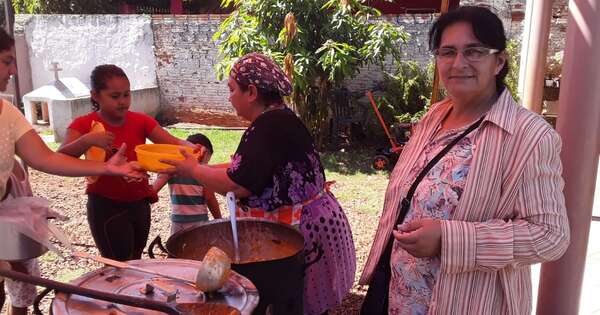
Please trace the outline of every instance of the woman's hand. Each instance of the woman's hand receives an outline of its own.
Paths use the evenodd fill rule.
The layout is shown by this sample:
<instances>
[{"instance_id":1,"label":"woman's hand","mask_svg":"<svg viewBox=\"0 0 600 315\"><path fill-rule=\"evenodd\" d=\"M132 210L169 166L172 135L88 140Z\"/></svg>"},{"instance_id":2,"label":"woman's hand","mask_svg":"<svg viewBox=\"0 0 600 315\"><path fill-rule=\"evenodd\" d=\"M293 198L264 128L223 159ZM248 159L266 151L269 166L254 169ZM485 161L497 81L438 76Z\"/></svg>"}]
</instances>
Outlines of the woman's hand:
<instances>
[{"instance_id":1,"label":"woman's hand","mask_svg":"<svg viewBox=\"0 0 600 315\"><path fill-rule=\"evenodd\" d=\"M91 132L81 136L85 138L85 143L90 146L94 146L102 148L106 150L110 150L114 142L115 137L113 133L104 131L100 131L96 132Z\"/></svg>"},{"instance_id":2,"label":"woman's hand","mask_svg":"<svg viewBox=\"0 0 600 315\"><path fill-rule=\"evenodd\" d=\"M189 153L183 149L181 149L180 152L183 156L185 160L170 160L166 159L164 160L160 160L160 162L174 166L175 167L161 171L161 173L178 176L187 177L193 177L193 173L195 169L199 164L198 159L193 155Z\"/></svg>"},{"instance_id":3,"label":"woman's hand","mask_svg":"<svg viewBox=\"0 0 600 315\"><path fill-rule=\"evenodd\" d=\"M137 162L127 162L127 158L125 154L126 146L124 142L119 149L106 163L106 167L107 175L119 176L123 176L129 180L134 179L140 180L147 177L146 173L140 166Z\"/></svg>"},{"instance_id":4,"label":"woman's hand","mask_svg":"<svg viewBox=\"0 0 600 315\"><path fill-rule=\"evenodd\" d=\"M398 230L394 230L393 234L400 246L413 256L418 257L432 257L440 254L441 248L441 224L439 220L433 219L422 219L406 223L398 226Z\"/></svg>"}]
</instances>

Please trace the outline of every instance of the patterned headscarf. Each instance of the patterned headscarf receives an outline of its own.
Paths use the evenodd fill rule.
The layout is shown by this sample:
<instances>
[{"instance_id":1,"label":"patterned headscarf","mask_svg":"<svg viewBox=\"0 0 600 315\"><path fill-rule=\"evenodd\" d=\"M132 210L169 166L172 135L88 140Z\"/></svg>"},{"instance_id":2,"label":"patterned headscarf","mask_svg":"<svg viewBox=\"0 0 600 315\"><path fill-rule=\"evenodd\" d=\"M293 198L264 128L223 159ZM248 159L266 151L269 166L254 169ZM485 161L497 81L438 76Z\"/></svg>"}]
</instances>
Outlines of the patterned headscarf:
<instances>
[{"instance_id":1,"label":"patterned headscarf","mask_svg":"<svg viewBox=\"0 0 600 315\"><path fill-rule=\"evenodd\" d=\"M273 60L266 56L258 53L249 53L239 59L233 66L230 73L231 77L238 83L246 86L252 84L261 89L268 91L277 92L282 96L290 95L292 91L292 86L288 78L277 64Z\"/></svg>"}]
</instances>

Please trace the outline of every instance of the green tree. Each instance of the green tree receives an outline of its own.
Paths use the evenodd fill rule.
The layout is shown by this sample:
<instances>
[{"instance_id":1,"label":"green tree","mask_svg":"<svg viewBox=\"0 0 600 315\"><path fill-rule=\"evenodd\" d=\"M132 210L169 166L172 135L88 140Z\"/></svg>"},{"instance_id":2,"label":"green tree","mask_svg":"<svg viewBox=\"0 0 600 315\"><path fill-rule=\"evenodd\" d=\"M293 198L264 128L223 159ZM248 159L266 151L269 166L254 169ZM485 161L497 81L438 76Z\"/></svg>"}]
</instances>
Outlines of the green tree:
<instances>
[{"instance_id":1,"label":"green tree","mask_svg":"<svg viewBox=\"0 0 600 315\"><path fill-rule=\"evenodd\" d=\"M39 11L40 1L38 0L13 0L12 2L15 13L20 14L31 14L40 13Z\"/></svg>"},{"instance_id":2,"label":"green tree","mask_svg":"<svg viewBox=\"0 0 600 315\"><path fill-rule=\"evenodd\" d=\"M12 1L15 13L24 14L103 14L118 13L118 4L122 1L116 0L14 0Z\"/></svg>"},{"instance_id":3,"label":"green tree","mask_svg":"<svg viewBox=\"0 0 600 315\"><path fill-rule=\"evenodd\" d=\"M508 60L507 60L509 67L509 71L505 79L505 82L507 87L517 102L519 102L518 85L519 77L520 55L520 46L518 41L512 39L507 42L506 52L508 56Z\"/></svg>"},{"instance_id":4,"label":"green tree","mask_svg":"<svg viewBox=\"0 0 600 315\"><path fill-rule=\"evenodd\" d=\"M416 122L423 114L430 103L434 68L431 62L425 69L413 60L406 62L398 62L395 73L384 73L384 80L382 81L383 95L380 99L380 108L386 117L389 112L389 123L392 124L396 122Z\"/></svg>"},{"instance_id":5,"label":"green tree","mask_svg":"<svg viewBox=\"0 0 600 315\"><path fill-rule=\"evenodd\" d=\"M223 22L214 37L223 58L216 68L219 79L227 76L232 64L244 54L255 51L267 54L280 64L292 79L294 90L289 101L321 146L326 135L326 124L331 117L328 109L332 103L332 90L341 86L346 79L352 78L358 74L361 67L370 64L382 65L386 57L400 58L400 43L408 40L408 34L389 22L375 20L381 14L376 10L365 5L359 0L222 0L222 7L234 6L236 10Z\"/></svg>"}]
</instances>

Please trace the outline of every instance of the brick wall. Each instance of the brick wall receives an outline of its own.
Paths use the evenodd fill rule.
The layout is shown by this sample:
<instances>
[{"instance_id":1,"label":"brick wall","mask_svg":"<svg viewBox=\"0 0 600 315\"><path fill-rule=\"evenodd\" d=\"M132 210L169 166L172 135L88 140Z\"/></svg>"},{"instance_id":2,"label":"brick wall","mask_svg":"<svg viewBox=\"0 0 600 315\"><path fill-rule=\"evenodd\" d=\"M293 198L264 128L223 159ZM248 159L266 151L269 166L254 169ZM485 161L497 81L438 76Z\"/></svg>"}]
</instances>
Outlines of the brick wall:
<instances>
[{"instance_id":1,"label":"brick wall","mask_svg":"<svg viewBox=\"0 0 600 315\"><path fill-rule=\"evenodd\" d=\"M417 14L400 16L388 15L382 16L381 19L397 25L411 35L408 42L401 45L403 60L413 60L424 66L433 61L428 44L428 32L437 16L430 14ZM511 5L519 4L525 8L525 0L513 0L509 2L497 0L462 0L460 5L473 5L486 6L499 16L505 27L506 34L509 39L513 39L520 43L522 33L524 25L524 20L512 21ZM564 50L568 9L568 0L556 0L553 7L553 18L551 24L551 32L549 41L548 58ZM361 91L367 88L372 88L374 84L382 78L380 66L367 66L362 68L359 75L344 84L352 91ZM384 71L392 71L391 59L384 66Z\"/></svg>"},{"instance_id":2,"label":"brick wall","mask_svg":"<svg viewBox=\"0 0 600 315\"><path fill-rule=\"evenodd\" d=\"M433 58L429 49L428 36L429 31L437 16L432 14L415 14L411 15L404 15L400 16L388 15L382 16L381 19L398 26L410 35L409 40L400 46L402 53L402 60L411 61L415 61L424 67L433 62ZM382 79L381 68L378 66L368 66L361 69L360 74L355 78L346 82L346 86L353 91L361 91L366 88L370 88L378 81ZM522 26L521 23L511 23L508 21L503 21L508 35L520 36ZM384 66L384 70L389 72L393 71L392 60L388 60Z\"/></svg>"},{"instance_id":3,"label":"brick wall","mask_svg":"<svg viewBox=\"0 0 600 315\"><path fill-rule=\"evenodd\" d=\"M156 15L151 17L151 31L153 35L156 78L161 94L162 119L166 121L178 121L227 126L240 126L248 124L238 118L228 101L229 92L225 81L216 79L214 68L219 59L217 48L212 40L212 36L226 16L222 15ZM384 16L380 18L400 26L411 35L409 41L401 47L404 60L414 60L424 66L432 60L428 47L428 31L436 16L429 14L418 15ZM549 56L563 50L567 16L567 0L556 0L550 41ZM460 4L489 4L504 22L509 37L519 40L523 26L523 21L511 22L510 6L503 0L463 0ZM381 68L377 66L368 66L363 68L356 78L347 82L347 86L352 90L359 91L369 88L382 77ZM88 28L93 31L101 32L103 26L90 23L84 18L81 23L89 23ZM58 15L39 18L43 19L56 19L57 24L65 18ZM392 71L392 63L390 59L384 66L386 71ZM28 43L29 47L37 47L44 41L40 38L38 43ZM121 51L135 51L135 45L131 44L132 48L124 47ZM86 42L93 46L95 41L86 36ZM523 4L525 0L512 0L511 3ZM27 26L29 20L22 19L21 24ZM99 37L91 37L102 42L107 41ZM108 20L115 18L109 16L102 18ZM34 73L45 72L41 70Z\"/></svg>"},{"instance_id":4,"label":"brick wall","mask_svg":"<svg viewBox=\"0 0 600 315\"><path fill-rule=\"evenodd\" d=\"M161 96L161 101L164 106L163 119L214 125L239 126L247 124L237 117L227 99L229 92L226 81L221 81L216 78L214 67L219 60L217 48L212 40L212 36L226 16L222 15L156 15L151 18L154 37L157 75Z\"/></svg>"},{"instance_id":5,"label":"brick wall","mask_svg":"<svg viewBox=\"0 0 600 315\"><path fill-rule=\"evenodd\" d=\"M191 121L209 124L217 124L230 126L246 124L236 117L227 99L229 93L225 81L218 81L215 76L214 67L219 57L212 36L226 15L197 15L195 16L153 16L152 21L157 62L157 76L163 104L169 117L182 121ZM409 42L401 45L403 60L413 60L424 66L432 60L428 45L428 32L436 16L431 14L400 15L386 15L379 18L397 25L410 34ZM520 40L524 21L511 22L510 4L505 1L495 0L462 0L461 5L488 5L503 21L508 37ZM556 0L555 11L550 42L549 55L563 50L566 19L556 17L565 16L567 0ZM361 91L372 86L382 78L381 67L371 65L363 68L355 78L346 82L346 86L353 91ZM393 71L392 61L388 60L384 66L384 71ZM525 0L514 0L510 3L517 3L524 5Z\"/></svg>"}]
</instances>

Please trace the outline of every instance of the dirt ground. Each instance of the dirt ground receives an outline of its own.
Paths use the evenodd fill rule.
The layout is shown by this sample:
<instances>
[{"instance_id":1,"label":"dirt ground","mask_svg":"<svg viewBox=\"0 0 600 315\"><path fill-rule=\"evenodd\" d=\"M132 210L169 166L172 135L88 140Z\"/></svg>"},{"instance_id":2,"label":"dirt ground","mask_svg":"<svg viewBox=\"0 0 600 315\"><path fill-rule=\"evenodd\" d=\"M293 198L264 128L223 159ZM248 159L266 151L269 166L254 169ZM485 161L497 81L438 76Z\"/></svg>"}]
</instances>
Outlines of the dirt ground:
<instances>
[{"instance_id":1,"label":"dirt ground","mask_svg":"<svg viewBox=\"0 0 600 315\"><path fill-rule=\"evenodd\" d=\"M77 250L82 250L93 254L97 254L87 223L85 209L86 197L84 193L85 181L80 178L69 178L53 176L30 170L31 181L35 193L50 200L53 209L69 217L67 222L58 223L69 235ZM357 267L356 280L359 276L367 257L378 220L378 215L364 213L355 209L361 204L353 203L348 205L343 205L352 227L357 254ZM63 258L53 253L48 253L40 258L41 270L44 277L62 281L69 281L89 271L97 269L101 265L85 260L77 260L70 258ZM170 225L169 216L168 195L167 190L163 189L160 194L160 201L152 206L152 225L149 238L149 242L159 234L164 241L168 238ZM354 288L345 299L342 306L332 312L334 314L357 314L366 290L355 284ZM51 299L47 296L42 303L42 310L46 314ZM224 203L221 197L220 202L224 216L228 216L228 212L224 208ZM383 203L383 190L380 194ZM143 258L147 258L146 253Z\"/></svg>"}]
</instances>

